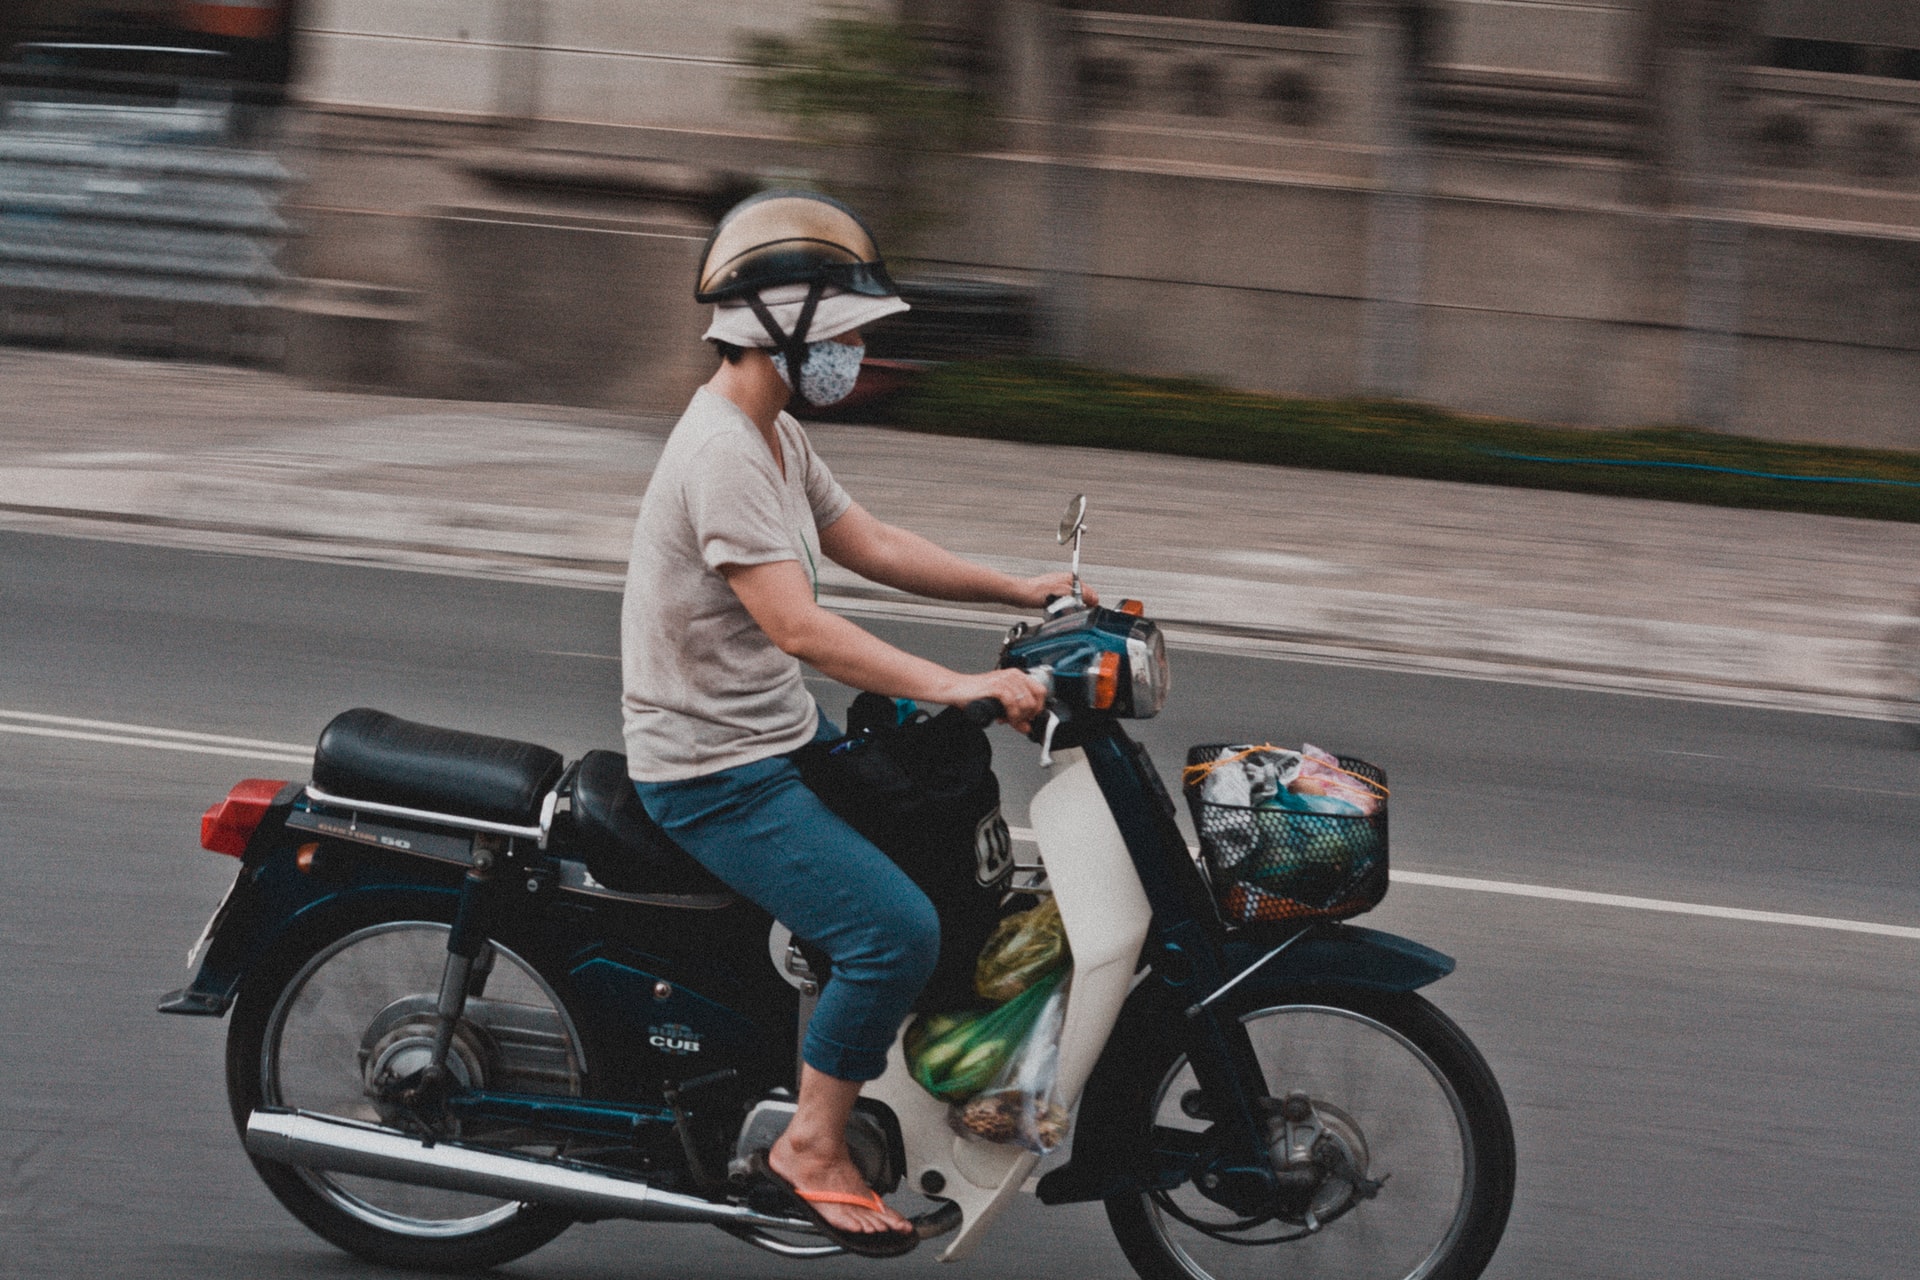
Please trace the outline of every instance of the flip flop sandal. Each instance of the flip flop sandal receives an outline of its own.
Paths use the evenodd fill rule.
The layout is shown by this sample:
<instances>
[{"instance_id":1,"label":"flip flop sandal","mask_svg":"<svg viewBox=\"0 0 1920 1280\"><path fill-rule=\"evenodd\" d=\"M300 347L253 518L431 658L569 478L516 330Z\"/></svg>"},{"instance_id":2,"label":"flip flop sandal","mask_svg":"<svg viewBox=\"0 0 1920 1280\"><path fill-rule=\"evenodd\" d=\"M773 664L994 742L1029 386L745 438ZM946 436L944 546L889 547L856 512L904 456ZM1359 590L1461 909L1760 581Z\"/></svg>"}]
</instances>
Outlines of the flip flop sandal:
<instances>
[{"instance_id":1,"label":"flip flop sandal","mask_svg":"<svg viewBox=\"0 0 1920 1280\"><path fill-rule=\"evenodd\" d=\"M879 1212L886 1208L879 1196L870 1190L863 1195L829 1191L812 1191L800 1189L772 1168L766 1151L757 1151L750 1157L752 1172L786 1192L793 1204L819 1227L830 1240L850 1253L865 1257L884 1258L901 1256L913 1250L919 1242L917 1232L890 1230L871 1232L850 1231L834 1226L814 1206L821 1204L857 1206Z\"/></svg>"}]
</instances>

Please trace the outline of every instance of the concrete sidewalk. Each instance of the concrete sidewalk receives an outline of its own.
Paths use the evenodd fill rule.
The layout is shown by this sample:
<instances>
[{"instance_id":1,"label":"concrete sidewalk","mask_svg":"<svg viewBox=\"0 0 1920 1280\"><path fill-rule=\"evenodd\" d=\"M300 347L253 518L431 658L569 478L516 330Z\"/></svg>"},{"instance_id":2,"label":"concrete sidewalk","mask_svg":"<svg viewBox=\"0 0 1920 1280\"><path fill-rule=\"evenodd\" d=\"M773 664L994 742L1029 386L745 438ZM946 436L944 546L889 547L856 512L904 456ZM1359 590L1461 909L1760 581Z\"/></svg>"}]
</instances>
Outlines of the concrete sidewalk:
<instances>
[{"instance_id":1,"label":"concrete sidewalk","mask_svg":"<svg viewBox=\"0 0 1920 1280\"><path fill-rule=\"evenodd\" d=\"M909 434L874 428L816 425L813 438L842 481L871 511L964 553L1022 573L1064 563L1051 535L1064 499L1081 490L1092 498L1086 574L1107 594L1140 596L1183 644L1882 716L1901 687L1890 655L1910 623L1920 569L1920 526L1714 508ZM619 587L634 512L671 421L544 406L439 402L321 392L255 371L0 349L0 524L10 528ZM852 612L997 621L999 614L917 604L828 567L824 580L838 605Z\"/></svg>"}]
</instances>

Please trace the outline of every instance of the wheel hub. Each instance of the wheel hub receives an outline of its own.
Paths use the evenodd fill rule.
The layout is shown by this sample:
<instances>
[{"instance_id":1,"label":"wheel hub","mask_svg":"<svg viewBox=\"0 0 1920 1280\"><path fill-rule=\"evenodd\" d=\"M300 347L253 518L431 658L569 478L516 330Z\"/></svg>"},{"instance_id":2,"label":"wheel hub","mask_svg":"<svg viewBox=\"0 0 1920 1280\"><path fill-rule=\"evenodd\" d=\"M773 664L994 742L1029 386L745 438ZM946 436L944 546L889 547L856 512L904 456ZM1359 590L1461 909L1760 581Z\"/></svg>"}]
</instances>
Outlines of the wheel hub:
<instances>
[{"instance_id":1,"label":"wheel hub","mask_svg":"<svg viewBox=\"0 0 1920 1280\"><path fill-rule=\"evenodd\" d=\"M1299 1092L1266 1103L1271 1134L1270 1149L1278 1186L1273 1209L1278 1220L1311 1232L1351 1209L1357 1201L1374 1198L1383 1182L1369 1178L1370 1151L1357 1122L1342 1109Z\"/></svg>"},{"instance_id":2,"label":"wheel hub","mask_svg":"<svg viewBox=\"0 0 1920 1280\"><path fill-rule=\"evenodd\" d=\"M448 1091L486 1088L490 1058L482 1032L464 1018L456 1025L442 1071L433 1070L434 1051L440 1020L425 997L410 997L393 1003L374 1018L364 1033L358 1055L364 1094L373 1102L384 1123L404 1128L421 1121L425 1113L432 1112L438 1129L450 1122L438 1104Z\"/></svg>"}]
</instances>

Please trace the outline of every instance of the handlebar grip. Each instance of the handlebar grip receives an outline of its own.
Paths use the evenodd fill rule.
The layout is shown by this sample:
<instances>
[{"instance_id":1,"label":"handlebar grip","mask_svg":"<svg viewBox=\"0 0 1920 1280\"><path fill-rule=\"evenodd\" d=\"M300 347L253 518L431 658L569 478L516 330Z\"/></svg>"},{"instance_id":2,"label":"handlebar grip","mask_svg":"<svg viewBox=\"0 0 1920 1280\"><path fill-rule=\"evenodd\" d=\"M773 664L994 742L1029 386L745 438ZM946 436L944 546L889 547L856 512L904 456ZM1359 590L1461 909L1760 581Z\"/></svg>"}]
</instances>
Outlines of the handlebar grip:
<instances>
[{"instance_id":1,"label":"handlebar grip","mask_svg":"<svg viewBox=\"0 0 1920 1280\"><path fill-rule=\"evenodd\" d=\"M963 713L970 722L982 728L989 727L1004 717L1006 713L1005 705L997 698L983 698L968 703L963 709Z\"/></svg>"}]
</instances>

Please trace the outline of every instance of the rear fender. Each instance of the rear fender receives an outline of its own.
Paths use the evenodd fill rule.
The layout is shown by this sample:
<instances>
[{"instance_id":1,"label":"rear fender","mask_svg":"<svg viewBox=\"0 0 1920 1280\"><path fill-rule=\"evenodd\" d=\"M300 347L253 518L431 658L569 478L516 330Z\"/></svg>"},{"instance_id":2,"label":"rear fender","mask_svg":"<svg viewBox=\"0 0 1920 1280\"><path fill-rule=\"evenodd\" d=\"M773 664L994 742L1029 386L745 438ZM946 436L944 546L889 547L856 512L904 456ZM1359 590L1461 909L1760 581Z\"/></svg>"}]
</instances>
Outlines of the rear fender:
<instances>
[{"instance_id":1,"label":"rear fender","mask_svg":"<svg viewBox=\"0 0 1920 1280\"><path fill-rule=\"evenodd\" d=\"M324 843L305 869L299 865L298 849L308 835L285 827L285 811L276 809L256 835L189 985L164 997L157 1008L164 1013L219 1017L228 1012L245 977L283 941L343 909L363 910L383 906L450 920L463 873L459 868L421 862L402 865L388 858L368 858L351 848Z\"/></svg>"},{"instance_id":2,"label":"rear fender","mask_svg":"<svg viewBox=\"0 0 1920 1280\"><path fill-rule=\"evenodd\" d=\"M1150 977L1135 987L1085 1091L1075 1123L1072 1162L1042 1177L1036 1193L1048 1205L1093 1200L1144 1188L1156 1181L1156 1160L1136 1110L1140 1099L1159 1082L1143 1078L1168 1060L1156 1047L1180 1036L1187 1014L1182 992ZM1405 938L1357 925L1320 925L1246 975L1234 989L1236 1003L1271 995L1275 1000L1297 996L1302 988L1340 986L1399 992L1417 990L1453 972L1454 959ZM1223 970L1238 974L1265 957L1278 943L1232 941L1222 947Z\"/></svg>"}]
</instances>

